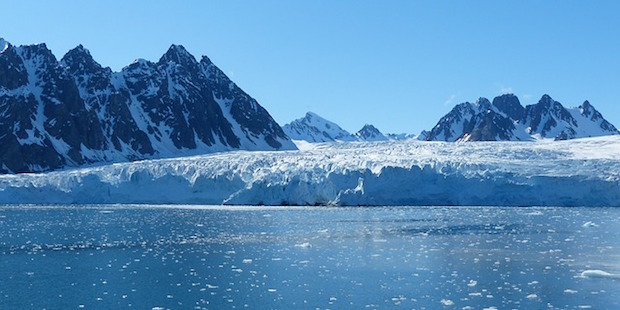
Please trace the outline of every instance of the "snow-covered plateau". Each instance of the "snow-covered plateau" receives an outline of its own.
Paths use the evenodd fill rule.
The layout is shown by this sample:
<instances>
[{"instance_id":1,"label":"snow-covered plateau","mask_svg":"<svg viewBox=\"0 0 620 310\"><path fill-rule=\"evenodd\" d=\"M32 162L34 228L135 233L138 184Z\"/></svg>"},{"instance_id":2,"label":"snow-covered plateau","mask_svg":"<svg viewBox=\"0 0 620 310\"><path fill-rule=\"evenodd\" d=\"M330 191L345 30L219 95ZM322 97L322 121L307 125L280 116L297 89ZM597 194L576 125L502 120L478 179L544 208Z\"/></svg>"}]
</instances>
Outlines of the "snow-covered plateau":
<instances>
[{"instance_id":1,"label":"snow-covered plateau","mask_svg":"<svg viewBox=\"0 0 620 310\"><path fill-rule=\"evenodd\" d=\"M401 141L298 144L299 151L263 151L257 152L239 151L170 159L148 160L43 173L6 175L0 175L0 203L142 203L268 205L429 205L540 206L620 206L620 135L564 141L447 143L443 142Z\"/></svg>"}]
</instances>

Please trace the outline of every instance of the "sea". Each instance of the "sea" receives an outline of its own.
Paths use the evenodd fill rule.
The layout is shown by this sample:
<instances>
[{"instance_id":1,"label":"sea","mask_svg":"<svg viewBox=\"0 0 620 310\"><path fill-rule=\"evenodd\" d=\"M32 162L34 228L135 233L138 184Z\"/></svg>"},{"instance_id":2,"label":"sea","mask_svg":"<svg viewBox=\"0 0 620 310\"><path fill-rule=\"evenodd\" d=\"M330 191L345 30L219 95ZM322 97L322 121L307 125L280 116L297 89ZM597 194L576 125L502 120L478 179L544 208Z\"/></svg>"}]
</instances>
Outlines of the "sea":
<instances>
[{"instance_id":1,"label":"sea","mask_svg":"<svg viewBox=\"0 0 620 310\"><path fill-rule=\"evenodd\" d=\"M304 207L160 205L0 205L0 309L342 309L620 309L620 209L609 208L519 207Z\"/></svg>"}]
</instances>

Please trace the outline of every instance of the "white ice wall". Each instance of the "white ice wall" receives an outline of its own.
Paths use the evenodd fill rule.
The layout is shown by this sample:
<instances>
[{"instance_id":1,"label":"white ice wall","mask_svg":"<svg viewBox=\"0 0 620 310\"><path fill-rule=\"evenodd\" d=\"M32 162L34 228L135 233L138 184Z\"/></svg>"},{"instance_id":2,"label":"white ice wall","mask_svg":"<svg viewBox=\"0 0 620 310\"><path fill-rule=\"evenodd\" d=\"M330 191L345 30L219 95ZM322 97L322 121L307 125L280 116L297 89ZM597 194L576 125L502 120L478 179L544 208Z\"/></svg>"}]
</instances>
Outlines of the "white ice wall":
<instances>
[{"instance_id":1,"label":"white ice wall","mask_svg":"<svg viewBox=\"0 0 620 310\"><path fill-rule=\"evenodd\" d=\"M528 206L533 205L574 206L620 206L620 136L605 137L556 142L544 141L531 143L515 142L448 143L436 142L400 141L365 143L330 143L313 145L308 149L300 151L262 152L233 152L172 159L152 160L38 174L0 175L0 203L167 203L275 205L285 204L298 205L490 205Z\"/></svg>"}]
</instances>

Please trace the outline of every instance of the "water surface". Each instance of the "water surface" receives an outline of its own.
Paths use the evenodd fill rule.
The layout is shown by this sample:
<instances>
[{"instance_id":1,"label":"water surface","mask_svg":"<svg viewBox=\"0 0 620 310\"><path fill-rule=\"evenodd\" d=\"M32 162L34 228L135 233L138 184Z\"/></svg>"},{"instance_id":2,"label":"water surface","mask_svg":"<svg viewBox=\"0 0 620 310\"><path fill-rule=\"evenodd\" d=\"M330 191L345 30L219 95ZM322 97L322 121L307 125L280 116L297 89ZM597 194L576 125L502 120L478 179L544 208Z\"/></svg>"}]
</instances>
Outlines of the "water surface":
<instances>
[{"instance_id":1,"label":"water surface","mask_svg":"<svg viewBox=\"0 0 620 310\"><path fill-rule=\"evenodd\" d=\"M140 206L117 205L112 206L0 206L0 309L27 308L68 309L77 308L195 309L248 308L313 308L350 309L395 307L423 309L452 308L460 309L507 308L536 309L615 309L620 308L620 221L620 210L608 208L399 207L375 208Z\"/></svg>"}]
</instances>

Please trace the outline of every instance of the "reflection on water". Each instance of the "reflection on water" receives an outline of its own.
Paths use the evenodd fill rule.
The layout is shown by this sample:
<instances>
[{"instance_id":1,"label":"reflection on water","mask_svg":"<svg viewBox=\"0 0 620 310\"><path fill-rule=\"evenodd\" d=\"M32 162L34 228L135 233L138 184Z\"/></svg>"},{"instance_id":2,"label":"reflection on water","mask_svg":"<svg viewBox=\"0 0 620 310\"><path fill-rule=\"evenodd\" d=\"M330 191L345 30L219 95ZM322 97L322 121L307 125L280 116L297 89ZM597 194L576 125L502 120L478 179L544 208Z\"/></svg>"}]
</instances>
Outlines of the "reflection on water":
<instances>
[{"instance_id":1,"label":"reflection on water","mask_svg":"<svg viewBox=\"0 0 620 310\"><path fill-rule=\"evenodd\" d=\"M388 308L397 306L420 309L452 308L465 309L620 308L620 270L620 212L614 209L564 208L495 208L465 207L334 208L150 206L6 206L0 208L0 308L134 308L141 309L216 308Z\"/></svg>"}]
</instances>

